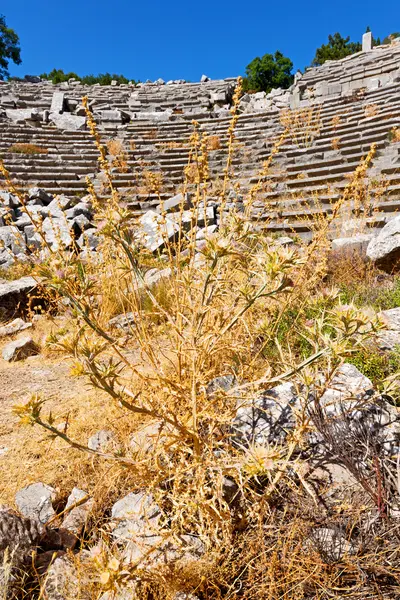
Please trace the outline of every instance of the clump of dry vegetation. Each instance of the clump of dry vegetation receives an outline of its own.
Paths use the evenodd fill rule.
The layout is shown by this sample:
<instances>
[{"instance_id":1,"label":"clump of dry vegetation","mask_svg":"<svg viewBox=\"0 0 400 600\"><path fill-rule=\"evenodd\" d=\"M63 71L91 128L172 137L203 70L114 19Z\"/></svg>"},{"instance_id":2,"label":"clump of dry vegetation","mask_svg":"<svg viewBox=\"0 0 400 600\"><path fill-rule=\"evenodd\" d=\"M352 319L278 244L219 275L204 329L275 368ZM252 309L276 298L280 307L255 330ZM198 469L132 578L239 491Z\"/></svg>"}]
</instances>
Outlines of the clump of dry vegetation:
<instances>
[{"instance_id":1,"label":"clump of dry vegetation","mask_svg":"<svg viewBox=\"0 0 400 600\"><path fill-rule=\"evenodd\" d=\"M118 139L112 139L107 142L107 146L108 152L111 158L111 167L116 170L120 173L125 173L129 172L129 168L123 142Z\"/></svg>"},{"instance_id":2,"label":"clump of dry vegetation","mask_svg":"<svg viewBox=\"0 0 400 600\"><path fill-rule=\"evenodd\" d=\"M307 147L320 132L319 110L283 115L284 132L277 141L256 182L243 199L243 210L236 210L229 201L229 191L234 188L233 159L241 84L236 89L227 139L227 160L222 181L213 187L208 162L210 140L195 123L182 193L192 190L191 220L208 224L209 189L218 194L219 228L197 245L196 228L184 228L184 202L177 211L177 235L169 235L165 207L160 199L159 234L163 242L160 252L150 252L131 228L129 212L122 207L107 157L89 109L86 116L100 155L99 162L111 197L105 202L97 197L93 185L89 187L103 239L100 247L101 261L50 248L46 260L35 269L43 284L57 297L68 300L68 329L51 337L50 346L74 360L74 372L100 393L105 412L93 411L101 430L112 417L118 435L119 447L95 450L86 446L86 417L77 406L67 423L37 394L14 410L24 425L38 427L68 450L69 470L95 477L96 507L92 529L81 541L82 548L97 547L85 562L82 553L74 557L79 582L66 597L100 598L105 591L112 599L126 589L142 600L173 600L178 592L192 593L202 600L241 598L248 600L355 598L392 597L399 591L399 537L390 515L396 508L396 481L392 457L385 457L371 431L353 426L345 411L332 417L322 399L339 369L348 358L364 350L382 326L374 311L360 309L354 304L355 288L343 303L343 270L329 253L329 232L345 207L355 199L361 205L366 173L374 156L375 148L362 160L332 211L316 224L312 242L287 248L270 240L250 219L262 182L282 144L288 137L300 147ZM121 490L140 492L158 508L157 544L142 540L142 550L130 561L110 534L105 516ZM254 438L240 423L240 412L279 384L293 384L297 399L289 420L272 419L268 432ZM331 486L331 465L349 470L352 484L338 494ZM163 184L159 173L144 170L144 188L159 195ZM110 324L110 318L120 313L131 318L123 332ZM154 287L145 278L151 268L164 275ZM372 399L356 399L357 410L370 413ZM171 560L156 562L160 549L169 548ZM320 538L322 534L340 539L341 548ZM357 281L372 275L360 264ZM320 443L326 455L312 454Z\"/></svg>"},{"instance_id":3,"label":"clump of dry vegetation","mask_svg":"<svg viewBox=\"0 0 400 600\"><path fill-rule=\"evenodd\" d=\"M319 136L322 127L321 112L321 106L315 105L308 107L295 110L289 109L285 109L280 112L280 119L281 125L288 131L288 136L294 144L300 148L304 148L311 147L314 141Z\"/></svg>"},{"instance_id":4,"label":"clump of dry vegetation","mask_svg":"<svg viewBox=\"0 0 400 600\"><path fill-rule=\"evenodd\" d=\"M12 153L16 153L29 155L40 154L48 154L48 149L38 146L34 144L26 143L16 143L9 147L8 152Z\"/></svg>"}]
</instances>

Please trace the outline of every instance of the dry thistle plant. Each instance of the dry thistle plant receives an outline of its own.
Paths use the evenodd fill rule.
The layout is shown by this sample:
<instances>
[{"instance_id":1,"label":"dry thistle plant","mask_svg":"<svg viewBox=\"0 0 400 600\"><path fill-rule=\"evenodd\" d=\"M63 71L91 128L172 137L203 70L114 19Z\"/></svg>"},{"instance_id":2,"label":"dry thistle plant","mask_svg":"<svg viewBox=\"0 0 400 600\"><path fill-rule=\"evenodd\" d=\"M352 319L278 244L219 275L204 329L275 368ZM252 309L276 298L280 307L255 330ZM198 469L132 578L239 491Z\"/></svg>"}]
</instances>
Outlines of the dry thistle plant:
<instances>
[{"instance_id":1,"label":"dry thistle plant","mask_svg":"<svg viewBox=\"0 0 400 600\"><path fill-rule=\"evenodd\" d=\"M236 88L227 139L227 160L219 192L219 229L211 235L206 230L200 247L196 239L197 223L207 228L210 221L209 139L194 122L183 194L191 187L190 227L186 226L188 216L183 201L174 215L173 236L169 217L161 200L156 231L161 241L158 252L148 251L144 238L131 229L129 213L123 208L97 127L84 99L89 126L99 153L99 162L111 199L100 202L93 187L89 186L103 240L98 250L102 260L83 259L78 253L52 253L37 272L51 291L67 299L74 324L67 335L52 341L74 359L76 375L85 376L93 387L100 390L128 421L137 443L120 450L94 450L56 425L56 414L45 414L45 400L36 395L14 410L24 424L40 426L51 436L92 457L121 466L121 473L129 473L133 491L142 491L159 507L158 545L145 547L145 551L133 560L121 558L119 549L110 539L96 562L102 589L114 593L129 581L136 581L142 598L172 598L179 585L202 592L209 598L221 598L219 589L226 588L230 598L242 584L245 598L304 598L307 590L304 579L313 591L334 584L328 567L315 557L312 573L304 550L309 528L292 514L287 525L280 498L287 495L305 505L318 503L316 496L305 477L304 443L313 425L307 411L310 396L317 403L345 358L378 331L379 324L373 317L350 308L343 312L336 290L322 294L319 283L326 272L326 252L329 230L345 204L357 196L373 153L362 162L329 216L317 228L310 246L291 249L273 244L251 221L252 210L272 161L288 135L298 144L310 145L320 129L319 113L309 112L289 118L255 184L244 197L244 212L228 205L230 189L235 188L233 160L241 81ZM263 447L236 438L232 425L240 409L278 383L293 380L298 387L302 408L295 415L293 430ZM149 560L167 544L171 544L177 557L172 567L149 568ZM178 562L188 536L201 556L199 561ZM127 318L127 329L122 332L109 323L117 306ZM162 188L156 173L142 174L156 194ZM226 488L233 482L238 503L235 508ZM147 278L151 268L160 276L155 287ZM304 341L302 347L294 347L293 338ZM266 530L272 544L264 544ZM242 581L237 584L237 573L242 573Z\"/></svg>"}]
</instances>

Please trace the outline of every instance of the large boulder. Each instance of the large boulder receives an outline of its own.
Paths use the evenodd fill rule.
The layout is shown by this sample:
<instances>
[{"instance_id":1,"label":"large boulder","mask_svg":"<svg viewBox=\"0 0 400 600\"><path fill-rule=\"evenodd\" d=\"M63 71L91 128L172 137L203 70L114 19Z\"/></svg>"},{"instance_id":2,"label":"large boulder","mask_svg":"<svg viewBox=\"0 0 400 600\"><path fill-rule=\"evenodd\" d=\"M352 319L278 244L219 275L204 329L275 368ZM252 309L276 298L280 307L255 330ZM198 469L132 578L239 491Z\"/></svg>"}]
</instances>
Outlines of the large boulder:
<instances>
[{"instance_id":1,"label":"large boulder","mask_svg":"<svg viewBox=\"0 0 400 600\"><path fill-rule=\"evenodd\" d=\"M400 215L387 223L375 238L370 241L367 248L367 257L379 267L390 272L397 267L400 257Z\"/></svg>"},{"instance_id":2,"label":"large boulder","mask_svg":"<svg viewBox=\"0 0 400 600\"><path fill-rule=\"evenodd\" d=\"M57 114L59 113L50 113L50 119L58 129L65 130L75 131L85 129L86 125L86 117L82 116L73 115L69 113Z\"/></svg>"}]
</instances>

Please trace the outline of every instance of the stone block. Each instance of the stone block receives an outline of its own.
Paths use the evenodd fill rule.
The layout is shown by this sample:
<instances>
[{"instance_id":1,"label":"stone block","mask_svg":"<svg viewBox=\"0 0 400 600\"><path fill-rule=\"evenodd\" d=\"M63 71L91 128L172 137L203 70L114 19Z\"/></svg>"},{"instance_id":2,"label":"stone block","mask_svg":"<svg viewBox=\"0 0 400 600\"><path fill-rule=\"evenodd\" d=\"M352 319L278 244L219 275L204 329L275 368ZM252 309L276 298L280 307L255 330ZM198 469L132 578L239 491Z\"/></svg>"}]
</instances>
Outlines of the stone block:
<instances>
[{"instance_id":1,"label":"stone block","mask_svg":"<svg viewBox=\"0 0 400 600\"><path fill-rule=\"evenodd\" d=\"M86 118L82 116L67 114L69 113L60 114L54 113L50 113L49 118L54 124L57 128L63 130L76 131L80 130L85 129L86 125Z\"/></svg>"},{"instance_id":2,"label":"stone block","mask_svg":"<svg viewBox=\"0 0 400 600\"><path fill-rule=\"evenodd\" d=\"M368 52L372 50L372 41L373 43L372 36L372 32L367 32L363 34L362 41L362 51L364 52Z\"/></svg>"},{"instance_id":3,"label":"stone block","mask_svg":"<svg viewBox=\"0 0 400 600\"><path fill-rule=\"evenodd\" d=\"M60 91L57 91L53 93L53 95L51 105L50 112L56 114L60 114L62 113L64 109L65 99L65 93Z\"/></svg>"}]
</instances>

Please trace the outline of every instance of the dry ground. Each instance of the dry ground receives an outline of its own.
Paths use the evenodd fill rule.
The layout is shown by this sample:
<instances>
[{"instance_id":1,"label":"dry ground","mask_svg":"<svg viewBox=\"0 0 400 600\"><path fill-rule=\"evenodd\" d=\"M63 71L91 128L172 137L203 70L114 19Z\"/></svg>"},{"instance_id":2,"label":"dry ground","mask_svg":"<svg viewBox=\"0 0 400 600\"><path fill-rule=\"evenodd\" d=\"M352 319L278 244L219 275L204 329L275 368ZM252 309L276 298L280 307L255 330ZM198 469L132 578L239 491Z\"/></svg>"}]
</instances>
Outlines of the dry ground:
<instances>
[{"instance_id":1,"label":"dry ground","mask_svg":"<svg viewBox=\"0 0 400 600\"><path fill-rule=\"evenodd\" d=\"M105 428L115 431L119 440L123 442L124 424L128 425L127 416L114 406L97 390L90 389L85 378L71 376L72 361L61 354L51 353L44 348L39 355L8 364L0 356L0 471L0 504L13 505L16 491L33 482L42 481L56 488L62 500L76 484L92 492L108 469L113 467L72 449L62 440L49 438L40 427L21 426L12 411L13 405L26 403L34 393L47 401L42 411L46 414L50 411L54 414L57 427L68 421L68 434L86 445L88 437L100 429ZM18 335L29 334L43 346L46 337L51 330L60 327L60 323L43 319L32 329ZM0 352L4 346L17 336L1 339ZM79 413L79 421L73 419Z\"/></svg>"}]
</instances>

